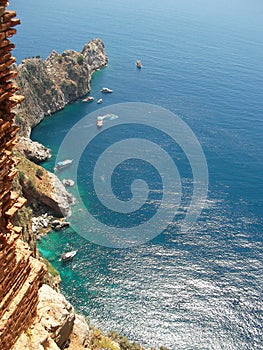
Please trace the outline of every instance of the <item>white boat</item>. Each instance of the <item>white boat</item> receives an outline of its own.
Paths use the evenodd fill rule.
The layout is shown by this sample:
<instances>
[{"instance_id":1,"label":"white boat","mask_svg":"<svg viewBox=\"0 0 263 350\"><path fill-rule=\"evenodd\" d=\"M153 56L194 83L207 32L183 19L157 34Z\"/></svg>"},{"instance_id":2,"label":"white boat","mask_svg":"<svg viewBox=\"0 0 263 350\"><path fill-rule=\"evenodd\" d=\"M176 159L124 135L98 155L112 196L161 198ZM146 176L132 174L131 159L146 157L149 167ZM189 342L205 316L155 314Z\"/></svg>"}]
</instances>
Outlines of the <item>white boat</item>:
<instances>
[{"instance_id":1,"label":"white boat","mask_svg":"<svg viewBox=\"0 0 263 350\"><path fill-rule=\"evenodd\" d=\"M73 250L75 251L72 251L61 254L61 260L64 261L68 261L70 260L76 255L77 251L78 250Z\"/></svg>"},{"instance_id":2,"label":"white boat","mask_svg":"<svg viewBox=\"0 0 263 350\"><path fill-rule=\"evenodd\" d=\"M103 87L101 90L101 92L106 93L111 93L114 91L106 87Z\"/></svg>"},{"instance_id":3,"label":"white boat","mask_svg":"<svg viewBox=\"0 0 263 350\"><path fill-rule=\"evenodd\" d=\"M103 102L103 99L101 98L97 100L97 103L100 104Z\"/></svg>"},{"instance_id":4,"label":"white boat","mask_svg":"<svg viewBox=\"0 0 263 350\"><path fill-rule=\"evenodd\" d=\"M62 169L70 165L73 161L74 160L65 160L58 162L55 167L54 170L55 171L61 170Z\"/></svg>"},{"instance_id":5,"label":"white boat","mask_svg":"<svg viewBox=\"0 0 263 350\"><path fill-rule=\"evenodd\" d=\"M89 96L87 97L83 99L82 98L82 102L91 102L95 99L93 98L95 97Z\"/></svg>"},{"instance_id":6,"label":"white boat","mask_svg":"<svg viewBox=\"0 0 263 350\"><path fill-rule=\"evenodd\" d=\"M101 128L103 125L103 119L105 119L101 116L99 116L98 115L96 124L98 128Z\"/></svg>"},{"instance_id":7,"label":"white boat","mask_svg":"<svg viewBox=\"0 0 263 350\"><path fill-rule=\"evenodd\" d=\"M139 60L137 60L136 63L137 68L140 69L142 68L142 62Z\"/></svg>"}]
</instances>

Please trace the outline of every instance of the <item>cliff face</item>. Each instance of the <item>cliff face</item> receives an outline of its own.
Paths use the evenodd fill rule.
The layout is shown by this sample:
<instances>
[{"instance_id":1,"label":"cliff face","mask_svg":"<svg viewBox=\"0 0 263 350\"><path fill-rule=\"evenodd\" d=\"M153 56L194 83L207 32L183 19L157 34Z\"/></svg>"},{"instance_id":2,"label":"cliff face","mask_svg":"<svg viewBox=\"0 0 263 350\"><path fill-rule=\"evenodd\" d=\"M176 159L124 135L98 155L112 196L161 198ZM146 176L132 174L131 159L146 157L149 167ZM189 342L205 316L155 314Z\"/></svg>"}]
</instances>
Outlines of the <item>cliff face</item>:
<instances>
[{"instance_id":1,"label":"cliff face","mask_svg":"<svg viewBox=\"0 0 263 350\"><path fill-rule=\"evenodd\" d=\"M112 338L105 336L100 331L92 329L87 323L83 317L75 313L73 306L66 300L62 294L58 293L48 286L44 284L39 291L39 301L36 318L32 326L24 333L20 337L15 345L14 350L28 349L37 350L57 350L66 348L70 350L82 350L86 349L99 350L105 349L112 350L145 350L141 347L136 347L126 342L124 347Z\"/></svg>"},{"instance_id":2,"label":"cliff face","mask_svg":"<svg viewBox=\"0 0 263 350\"><path fill-rule=\"evenodd\" d=\"M45 213L51 214L56 217L62 217L69 216L71 212L71 207L74 203L74 199L71 194L68 193L63 185L57 177L43 168L27 159L16 150L16 155L19 157L20 161L17 166L18 172L18 176L17 178L18 182L17 187L21 186L20 190L27 201L28 206L30 206L34 213L34 215L39 215Z\"/></svg>"},{"instance_id":3,"label":"cliff face","mask_svg":"<svg viewBox=\"0 0 263 350\"><path fill-rule=\"evenodd\" d=\"M90 91L90 82L92 73L106 65L108 61L105 51L103 42L99 39L94 39L83 47L81 52L67 50L60 54L54 51L44 60L37 58L24 59L16 68L18 72L16 81L21 94L25 95L25 100L17 109L16 123L20 128L20 134L29 138L31 132L31 128L37 125L44 117L64 108L68 103L72 102L85 95Z\"/></svg>"},{"instance_id":4,"label":"cliff face","mask_svg":"<svg viewBox=\"0 0 263 350\"><path fill-rule=\"evenodd\" d=\"M28 159L33 162L37 164L43 162L51 157L51 153L49 149L39 143L28 138L22 137L20 137L16 146L17 149Z\"/></svg>"}]
</instances>

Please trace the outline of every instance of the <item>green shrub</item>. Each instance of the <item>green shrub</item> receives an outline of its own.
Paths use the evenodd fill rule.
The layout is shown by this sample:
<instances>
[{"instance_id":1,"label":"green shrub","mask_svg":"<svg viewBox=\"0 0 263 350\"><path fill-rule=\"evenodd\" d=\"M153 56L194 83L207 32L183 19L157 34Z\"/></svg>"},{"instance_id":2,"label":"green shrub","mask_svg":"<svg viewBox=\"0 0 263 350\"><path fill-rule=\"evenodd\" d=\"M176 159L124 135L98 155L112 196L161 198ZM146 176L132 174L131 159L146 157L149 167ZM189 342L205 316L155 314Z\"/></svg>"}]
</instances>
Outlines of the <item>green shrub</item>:
<instances>
[{"instance_id":1,"label":"green shrub","mask_svg":"<svg viewBox=\"0 0 263 350\"><path fill-rule=\"evenodd\" d=\"M82 65L84 61L84 59L83 55L79 55L77 58L77 63L80 65Z\"/></svg>"},{"instance_id":2,"label":"green shrub","mask_svg":"<svg viewBox=\"0 0 263 350\"><path fill-rule=\"evenodd\" d=\"M102 337L98 342L96 345L100 347L99 348L103 349L112 350L117 350L120 348L118 347L113 343L111 339L106 337Z\"/></svg>"},{"instance_id":3,"label":"green shrub","mask_svg":"<svg viewBox=\"0 0 263 350\"><path fill-rule=\"evenodd\" d=\"M34 182L30 179L29 179L27 183L28 188L33 191L37 190L36 189Z\"/></svg>"},{"instance_id":4,"label":"green shrub","mask_svg":"<svg viewBox=\"0 0 263 350\"><path fill-rule=\"evenodd\" d=\"M43 258L43 261L47 268L48 272L53 277L55 277L59 275L59 273L53 266L46 258Z\"/></svg>"},{"instance_id":5,"label":"green shrub","mask_svg":"<svg viewBox=\"0 0 263 350\"><path fill-rule=\"evenodd\" d=\"M42 177L44 174L43 170L41 168L37 168L36 171L36 176L41 179L42 179Z\"/></svg>"},{"instance_id":6,"label":"green shrub","mask_svg":"<svg viewBox=\"0 0 263 350\"><path fill-rule=\"evenodd\" d=\"M16 113L15 120L16 124L19 125L23 123L24 121L23 117L21 115L17 114Z\"/></svg>"},{"instance_id":7,"label":"green shrub","mask_svg":"<svg viewBox=\"0 0 263 350\"><path fill-rule=\"evenodd\" d=\"M120 347L121 350L141 350L142 348L140 344L136 342L132 342L132 343L128 340L126 336L123 336L119 334L115 331L112 331L108 333L108 337L109 337L119 343Z\"/></svg>"},{"instance_id":8,"label":"green shrub","mask_svg":"<svg viewBox=\"0 0 263 350\"><path fill-rule=\"evenodd\" d=\"M22 182L24 182L25 178L25 177L24 173L20 170L18 172L19 180L20 184Z\"/></svg>"}]
</instances>

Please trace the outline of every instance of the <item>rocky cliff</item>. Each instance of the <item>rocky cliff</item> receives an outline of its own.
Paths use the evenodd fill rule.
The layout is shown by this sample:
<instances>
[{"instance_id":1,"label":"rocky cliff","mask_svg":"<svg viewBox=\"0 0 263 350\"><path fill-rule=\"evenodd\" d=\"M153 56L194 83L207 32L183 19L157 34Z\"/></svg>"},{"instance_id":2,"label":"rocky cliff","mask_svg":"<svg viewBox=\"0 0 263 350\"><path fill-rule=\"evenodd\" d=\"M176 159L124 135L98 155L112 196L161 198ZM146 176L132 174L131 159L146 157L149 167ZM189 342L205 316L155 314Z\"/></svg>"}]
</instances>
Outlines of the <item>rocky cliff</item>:
<instances>
[{"instance_id":1,"label":"rocky cliff","mask_svg":"<svg viewBox=\"0 0 263 350\"><path fill-rule=\"evenodd\" d=\"M24 137L19 137L18 142L16 147L25 157L31 161L32 161L37 164L41 163L45 161L51 157L51 151L47 148L41 144L28 138Z\"/></svg>"},{"instance_id":2,"label":"rocky cliff","mask_svg":"<svg viewBox=\"0 0 263 350\"><path fill-rule=\"evenodd\" d=\"M39 291L39 301L37 309L37 314L34 322L27 331L22 334L16 343L13 350L57 350L66 348L69 350L82 350L86 349L93 350L146 350L137 343L130 343L126 337L121 336L114 331L106 335L99 330L94 328L88 324L83 316L76 314L72 305L65 299L63 295L55 291L49 286L44 284Z\"/></svg>"},{"instance_id":3,"label":"rocky cliff","mask_svg":"<svg viewBox=\"0 0 263 350\"><path fill-rule=\"evenodd\" d=\"M37 125L43 118L64 108L68 103L72 102L85 95L90 91L90 84L91 76L94 71L107 65L108 60L105 51L103 42L99 39L94 39L85 45L80 53L72 50L67 50L60 54L54 51L44 60L40 58L31 58L25 59L15 68L19 74L15 80L19 88L20 93L25 96L25 100L17 109L16 123L20 128L20 134L29 138L31 132L31 128Z\"/></svg>"},{"instance_id":4,"label":"rocky cliff","mask_svg":"<svg viewBox=\"0 0 263 350\"><path fill-rule=\"evenodd\" d=\"M74 198L66 190L64 186L57 177L53 173L49 172L40 166L30 161L17 151L15 153L20 160L19 164L17 165L18 173L17 179L18 183L16 188L18 192L19 184L23 195L27 200L27 205L31 207L35 215L40 215L46 213L50 214L56 217L66 217L71 215L71 207L74 203Z\"/></svg>"},{"instance_id":5,"label":"rocky cliff","mask_svg":"<svg viewBox=\"0 0 263 350\"><path fill-rule=\"evenodd\" d=\"M38 124L43 118L65 107L65 105L87 94L90 90L90 81L93 72L105 66L108 61L103 42L99 39L94 39L85 45L81 51L66 50L61 54L54 51L44 60L37 58L27 58L20 65L12 67L16 76L15 81L19 88L19 92L25 96L23 103L16 107L16 123L19 127L21 136L17 138L16 153L20 160L18 176L15 183L16 190L28 200L28 206L33 212L34 217L44 212L57 217L70 216L70 207L74 201L56 176L36 165L51 157L50 151L42 145L29 139L31 128ZM28 217L28 210L23 210L18 219L23 221L23 237L34 251L35 238L25 221L25 217Z\"/></svg>"}]
</instances>

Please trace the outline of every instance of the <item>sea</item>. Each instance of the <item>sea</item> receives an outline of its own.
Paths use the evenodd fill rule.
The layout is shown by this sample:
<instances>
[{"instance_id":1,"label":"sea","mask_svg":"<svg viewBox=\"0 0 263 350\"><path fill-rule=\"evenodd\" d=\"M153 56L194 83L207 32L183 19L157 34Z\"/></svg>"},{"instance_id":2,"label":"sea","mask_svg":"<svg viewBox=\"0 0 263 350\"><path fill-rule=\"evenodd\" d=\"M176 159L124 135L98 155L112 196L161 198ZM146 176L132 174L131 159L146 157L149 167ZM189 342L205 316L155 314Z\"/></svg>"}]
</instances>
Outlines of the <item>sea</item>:
<instances>
[{"instance_id":1,"label":"sea","mask_svg":"<svg viewBox=\"0 0 263 350\"><path fill-rule=\"evenodd\" d=\"M42 165L52 171L62 142L70 129L82 119L104 107L124 103L155 105L178 116L193 133L200 144L206 160L208 175L207 198L196 221L187 232L181 232L178 218L159 234L142 244L122 248L99 244L77 232L76 226L60 232L51 232L37 244L40 253L50 261L61 274L61 290L77 311L89 319L91 324L105 331L114 330L147 347L166 347L172 350L250 350L263 349L263 263L262 259L263 205L263 2L259 0L135 0L131 1L121 0L74 1L64 0L10 0L10 9L16 10L21 23L13 40L16 45L14 54L19 64L24 58L40 55L44 60L53 49L60 53L67 49L80 51L86 42L98 37L103 40L109 60L108 66L93 74L90 95L100 98L103 85L112 89L114 93L103 96L103 104L83 103L81 99L69 105L63 110L47 118L32 131L32 139L41 142L52 150L52 158ZM129 201L131 197L131 182L136 179L136 169L145 183L152 181L152 169L147 162L124 164L116 169L117 181L113 181L114 191L119 200ZM177 165L186 207L193 192L187 188L194 185L192 167L185 167L187 155L183 158L184 148L173 150L180 160ZM80 161L80 173L84 182L91 170L89 159L96 159L96 148ZM91 213L95 214L98 203L82 183L81 196ZM116 133L108 133L105 142L102 131L98 141L101 153L106 146L116 141ZM66 264L59 261L61 253L78 249L76 256ZM142 214L144 221L154 214L146 205ZM118 221L118 225L128 229L127 216L123 215ZM161 144L163 135L153 135L147 130L147 141L152 137ZM144 66L138 70L134 62L140 58ZM102 217L109 215L100 208ZM156 176L153 180L158 184L161 179ZM164 151L169 153L169 148L162 147ZM68 221L74 221L74 213ZM70 167L66 171L70 177ZM133 226L141 224L133 221Z\"/></svg>"}]
</instances>

